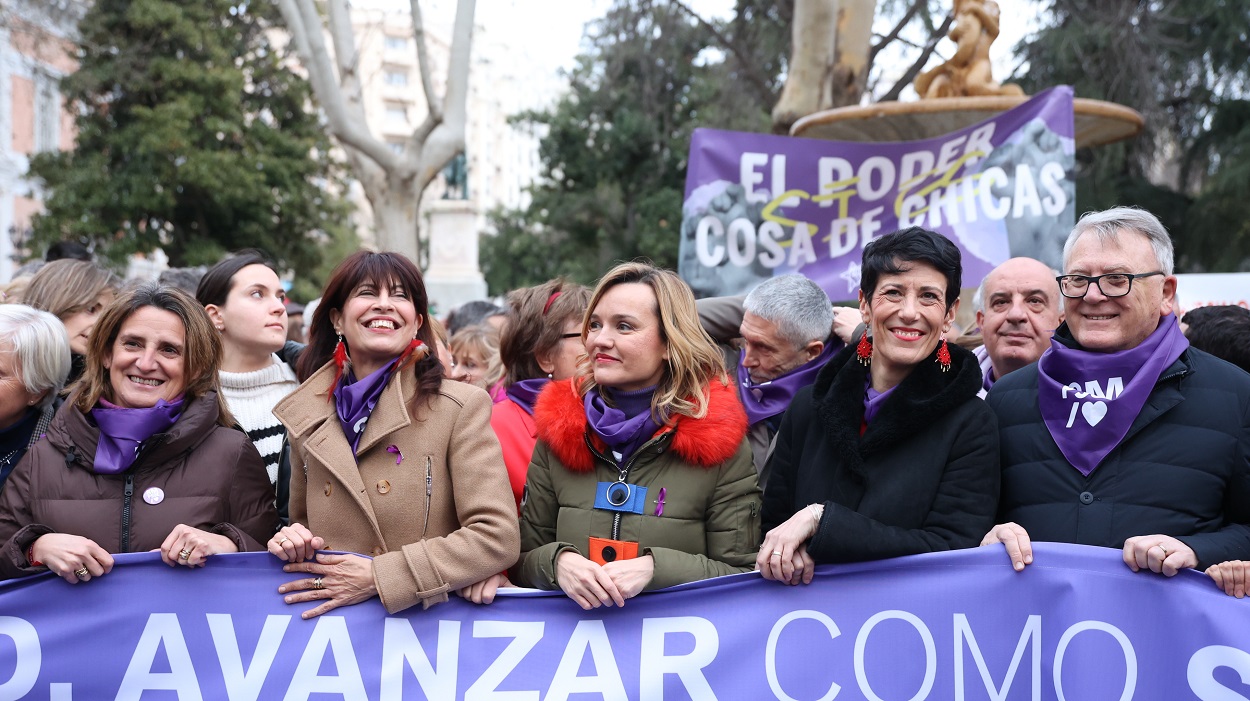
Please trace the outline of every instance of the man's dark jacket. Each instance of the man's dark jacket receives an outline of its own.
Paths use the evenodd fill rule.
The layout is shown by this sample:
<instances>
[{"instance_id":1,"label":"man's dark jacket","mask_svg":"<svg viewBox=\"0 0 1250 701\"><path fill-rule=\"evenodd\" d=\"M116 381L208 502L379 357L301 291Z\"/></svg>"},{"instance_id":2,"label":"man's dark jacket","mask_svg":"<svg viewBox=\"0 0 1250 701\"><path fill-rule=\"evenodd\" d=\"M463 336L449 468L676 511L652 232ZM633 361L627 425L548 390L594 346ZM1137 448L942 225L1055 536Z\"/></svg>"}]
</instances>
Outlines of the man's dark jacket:
<instances>
[{"instance_id":1,"label":"man's dark jacket","mask_svg":"<svg viewBox=\"0 0 1250 701\"><path fill-rule=\"evenodd\" d=\"M1003 472L999 522L1013 521L1028 531L1031 540L1086 544L1119 549L1132 536L1160 534L1176 537L1195 551L1201 568L1230 559L1250 559L1250 374L1191 346L1164 372L1125 438L1087 478L1068 463L1044 425L1038 404L1038 364L1032 364L997 381L986 399L998 417ZM1064 325L1055 334L1066 345L1076 346ZM1105 385L1107 378L1091 378Z\"/></svg>"}]
</instances>

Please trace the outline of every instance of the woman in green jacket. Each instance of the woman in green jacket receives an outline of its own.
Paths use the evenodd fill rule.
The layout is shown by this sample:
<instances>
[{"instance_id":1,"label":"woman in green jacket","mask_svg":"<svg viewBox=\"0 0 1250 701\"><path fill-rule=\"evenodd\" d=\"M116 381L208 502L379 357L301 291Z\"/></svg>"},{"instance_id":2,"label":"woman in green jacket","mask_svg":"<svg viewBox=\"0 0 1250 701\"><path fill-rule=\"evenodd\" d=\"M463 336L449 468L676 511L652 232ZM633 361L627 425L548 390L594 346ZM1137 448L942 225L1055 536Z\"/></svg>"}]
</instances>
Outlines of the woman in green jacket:
<instances>
[{"instance_id":1,"label":"woman in green jacket","mask_svg":"<svg viewBox=\"0 0 1250 701\"><path fill-rule=\"evenodd\" d=\"M587 355L575 378L547 384L534 407L539 439L528 473L521 525L522 557L514 573L520 585L561 590L585 609L622 604L639 592L752 569L759 540L760 494L746 436L747 419L728 380L718 350L699 324L692 292L674 273L634 262L615 267L598 283L581 330Z\"/></svg>"}]
</instances>

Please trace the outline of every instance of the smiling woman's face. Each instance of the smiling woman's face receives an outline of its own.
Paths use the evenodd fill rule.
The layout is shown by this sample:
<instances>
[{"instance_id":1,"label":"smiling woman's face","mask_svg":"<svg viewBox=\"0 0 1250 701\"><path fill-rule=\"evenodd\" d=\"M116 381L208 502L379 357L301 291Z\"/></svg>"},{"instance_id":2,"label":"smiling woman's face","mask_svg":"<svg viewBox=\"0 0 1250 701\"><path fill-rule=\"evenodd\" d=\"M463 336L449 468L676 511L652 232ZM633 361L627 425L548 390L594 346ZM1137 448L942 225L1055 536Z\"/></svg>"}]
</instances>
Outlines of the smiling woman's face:
<instances>
[{"instance_id":1,"label":"smiling woman's face","mask_svg":"<svg viewBox=\"0 0 1250 701\"><path fill-rule=\"evenodd\" d=\"M933 352L946 329L953 320L958 303L947 310L945 299L947 281L945 275L927 263L915 261L901 264L902 272L881 274L869 300L861 293L860 306L864 321L872 330L873 347L871 365L874 387L893 386Z\"/></svg>"},{"instance_id":2,"label":"smiling woman's face","mask_svg":"<svg viewBox=\"0 0 1250 701\"><path fill-rule=\"evenodd\" d=\"M422 321L408 292L398 282L390 281L385 286L367 282L357 286L348 297L341 310L331 310L330 319L336 331L344 336L355 376L359 379L365 377L401 355L420 329Z\"/></svg>"},{"instance_id":3,"label":"smiling woman's face","mask_svg":"<svg viewBox=\"0 0 1250 701\"><path fill-rule=\"evenodd\" d=\"M171 402L182 394L185 388L185 327L181 319L174 312L146 305L133 312L121 325L110 356L102 364L108 369L113 396L112 402L124 408L151 408L160 400Z\"/></svg>"}]
</instances>

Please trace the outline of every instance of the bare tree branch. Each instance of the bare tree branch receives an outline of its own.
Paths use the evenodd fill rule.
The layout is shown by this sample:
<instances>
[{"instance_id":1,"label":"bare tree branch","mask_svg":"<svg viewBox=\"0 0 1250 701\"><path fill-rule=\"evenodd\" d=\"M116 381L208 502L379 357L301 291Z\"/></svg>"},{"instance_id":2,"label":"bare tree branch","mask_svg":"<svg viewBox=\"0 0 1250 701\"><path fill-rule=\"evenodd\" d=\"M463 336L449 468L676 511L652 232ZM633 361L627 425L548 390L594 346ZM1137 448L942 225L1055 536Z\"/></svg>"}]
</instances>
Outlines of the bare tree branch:
<instances>
[{"instance_id":1,"label":"bare tree branch","mask_svg":"<svg viewBox=\"0 0 1250 701\"><path fill-rule=\"evenodd\" d=\"M771 88L769 80L759 72L754 62L746 55L738 44L725 35L681 0L670 0L671 4L675 6L691 17L714 37L721 46L733 54L748 81L758 92L758 97L767 104L772 104L777 98L775 91Z\"/></svg>"},{"instance_id":2,"label":"bare tree branch","mask_svg":"<svg viewBox=\"0 0 1250 701\"><path fill-rule=\"evenodd\" d=\"M870 49L868 63L870 70L875 58L882 49L896 39L904 28L916 15L927 0L915 0L908 10L894 27L889 34L885 36Z\"/></svg>"},{"instance_id":3,"label":"bare tree branch","mask_svg":"<svg viewBox=\"0 0 1250 701\"><path fill-rule=\"evenodd\" d=\"M312 0L278 0L279 6L293 38L302 61L308 68L309 78L320 104L335 135L342 141L376 162L385 169L397 168L401 165L393 152L371 135L362 119L353 119L349 112L346 97L335 78L337 71L331 63L323 35L321 21Z\"/></svg>"},{"instance_id":4,"label":"bare tree branch","mask_svg":"<svg viewBox=\"0 0 1250 701\"><path fill-rule=\"evenodd\" d=\"M414 39L416 47L416 53L422 85L430 117L436 125L443 120L442 106L436 96L431 76L426 34L419 0L410 0ZM422 130L426 130L423 124Z\"/></svg>"},{"instance_id":5,"label":"bare tree branch","mask_svg":"<svg viewBox=\"0 0 1250 701\"><path fill-rule=\"evenodd\" d=\"M927 62L939 42L947 33L954 19L954 12L948 15L943 23L931 37L924 47L919 57L908 69L901 78L880 101L888 101L897 100L905 87L911 84Z\"/></svg>"}]
</instances>

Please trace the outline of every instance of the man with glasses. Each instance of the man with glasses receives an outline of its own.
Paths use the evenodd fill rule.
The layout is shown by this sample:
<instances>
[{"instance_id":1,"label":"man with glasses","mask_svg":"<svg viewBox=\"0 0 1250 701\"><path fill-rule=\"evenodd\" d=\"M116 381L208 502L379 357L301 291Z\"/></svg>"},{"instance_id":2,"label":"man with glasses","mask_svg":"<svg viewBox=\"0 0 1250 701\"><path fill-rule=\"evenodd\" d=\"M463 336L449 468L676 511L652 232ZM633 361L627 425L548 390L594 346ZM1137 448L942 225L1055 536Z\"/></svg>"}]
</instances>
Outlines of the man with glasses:
<instances>
[{"instance_id":1,"label":"man with glasses","mask_svg":"<svg viewBox=\"0 0 1250 701\"><path fill-rule=\"evenodd\" d=\"M1016 570L1032 562L1031 540L1077 543L1119 548L1128 567L1172 576L1184 568L1206 568L1225 561L1250 557L1250 375L1188 345L1173 314L1176 290L1171 239L1152 214L1132 207L1087 214L1075 226L1064 247L1064 274L1057 277L1066 318L1038 363L999 379L986 398L998 416L1003 473L999 524L987 534L982 544L1003 543Z\"/></svg>"}]
</instances>

